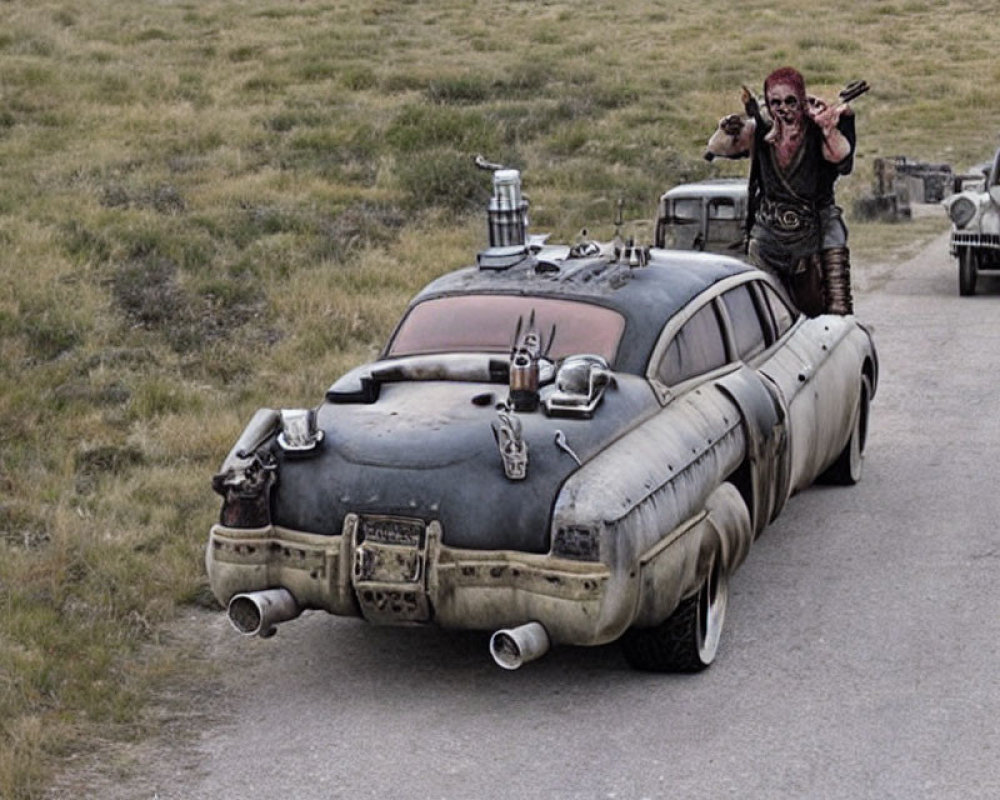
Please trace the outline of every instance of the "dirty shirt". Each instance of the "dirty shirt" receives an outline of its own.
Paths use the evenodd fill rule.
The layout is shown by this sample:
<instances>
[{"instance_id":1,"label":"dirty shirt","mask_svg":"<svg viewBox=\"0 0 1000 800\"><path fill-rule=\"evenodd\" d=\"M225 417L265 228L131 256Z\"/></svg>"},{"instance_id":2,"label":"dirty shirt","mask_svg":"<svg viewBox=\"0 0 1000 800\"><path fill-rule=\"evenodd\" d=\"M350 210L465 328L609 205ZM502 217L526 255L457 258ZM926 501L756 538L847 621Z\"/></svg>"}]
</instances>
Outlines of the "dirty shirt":
<instances>
[{"instance_id":1,"label":"dirty shirt","mask_svg":"<svg viewBox=\"0 0 1000 800\"><path fill-rule=\"evenodd\" d=\"M774 147L764 138L769 131L768 126L757 126L754 154L758 196L754 222L750 235L755 245L754 250L765 266L779 273L787 273L799 261L826 249L846 246L847 234L840 209L834 203L834 184L839 176L851 173L856 140L854 117L845 115L839 120L838 127L850 144L850 154L841 162L833 165L822 156L823 136L819 127L808 119L802 144L786 169L778 164Z\"/></svg>"}]
</instances>

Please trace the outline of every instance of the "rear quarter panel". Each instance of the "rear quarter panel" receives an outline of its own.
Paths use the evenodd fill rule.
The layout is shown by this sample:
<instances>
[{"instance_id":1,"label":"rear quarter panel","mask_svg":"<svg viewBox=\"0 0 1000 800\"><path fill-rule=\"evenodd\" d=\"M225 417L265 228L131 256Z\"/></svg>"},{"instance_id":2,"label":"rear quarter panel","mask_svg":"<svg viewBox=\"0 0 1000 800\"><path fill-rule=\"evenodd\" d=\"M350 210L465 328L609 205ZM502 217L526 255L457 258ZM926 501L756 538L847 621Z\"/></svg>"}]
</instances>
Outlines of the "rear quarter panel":
<instances>
[{"instance_id":1,"label":"rear quarter panel","mask_svg":"<svg viewBox=\"0 0 1000 800\"><path fill-rule=\"evenodd\" d=\"M639 560L674 530L703 513L707 498L744 458L746 442L738 407L722 392L711 385L702 385L669 402L660 413L628 433L568 478L555 503L552 526L553 534L560 526L583 525L600 531L601 560L609 565L614 588L601 611L601 628L606 641L618 637L634 620L638 598ZM675 575L661 577L678 599L691 591L696 577L688 558Z\"/></svg>"},{"instance_id":2,"label":"rear quarter panel","mask_svg":"<svg viewBox=\"0 0 1000 800\"><path fill-rule=\"evenodd\" d=\"M860 380L865 359L873 356L871 341L867 333L850 317L828 315L800 321L789 335L788 339L760 368L782 391L788 408L791 456L791 493L806 488L830 465L846 444L860 396Z\"/></svg>"}]
</instances>

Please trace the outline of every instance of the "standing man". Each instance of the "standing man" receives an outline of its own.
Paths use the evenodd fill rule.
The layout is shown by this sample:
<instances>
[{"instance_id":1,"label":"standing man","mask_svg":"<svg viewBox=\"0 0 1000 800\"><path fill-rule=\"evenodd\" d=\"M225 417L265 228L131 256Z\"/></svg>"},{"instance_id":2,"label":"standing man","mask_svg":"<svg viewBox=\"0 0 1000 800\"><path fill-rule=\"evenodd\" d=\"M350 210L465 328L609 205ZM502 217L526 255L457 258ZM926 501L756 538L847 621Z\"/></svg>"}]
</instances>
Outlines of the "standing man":
<instances>
[{"instance_id":1,"label":"standing man","mask_svg":"<svg viewBox=\"0 0 1000 800\"><path fill-rule=\"evenodd\" d=\"M827 313L846 315L853 313L847 233L840 208L834 203L834 185L838 177L852 171L856 141L853 112L846 103L832 106L806 94L804 78L798 71L788 66L772 72L763 83L767 117L760 112L750 92L744 86L743 97L748 116L731 115L723 118L709 142L706 157L752 158L749 186L749 262L777 276L796 305L809 316Z\"/></svg>"}]
</instances>

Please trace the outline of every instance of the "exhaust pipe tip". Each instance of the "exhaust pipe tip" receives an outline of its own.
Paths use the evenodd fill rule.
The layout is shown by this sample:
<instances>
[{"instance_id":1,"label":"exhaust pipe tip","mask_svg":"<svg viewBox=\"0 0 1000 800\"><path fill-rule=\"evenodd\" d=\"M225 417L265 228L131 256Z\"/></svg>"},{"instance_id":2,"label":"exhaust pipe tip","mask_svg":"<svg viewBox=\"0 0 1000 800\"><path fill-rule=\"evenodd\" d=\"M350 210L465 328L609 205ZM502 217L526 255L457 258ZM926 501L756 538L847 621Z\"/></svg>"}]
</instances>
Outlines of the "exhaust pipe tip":
<instances>
[{"instance_id":1,"label":"exhaust pipe tip","mask_svg":"<svg viewBox=\"0 0 1000 800\"><path fill-rule=\"evenodd\" d=\"M233 595L228 606L228 618L235 629L240 633L247 636L257 635L264 639L276 634L276 624L298 617L301 611L293 595L287 589L272 589Z\"/></svg>"},{"instance_id":2,"label":"exhaust pipe tip","mask_svg":"<svg viewBox=\"0 0 1000 800\"><path fill-rule=\"evenodd\" d=\"M537 622L531 622L509 629L502 629L495 632L490 638L490 653L496 663L504 669L515 670L523 665L544 655L550 649L550 639L543 625Z\"/></svg>"}]
</instances>

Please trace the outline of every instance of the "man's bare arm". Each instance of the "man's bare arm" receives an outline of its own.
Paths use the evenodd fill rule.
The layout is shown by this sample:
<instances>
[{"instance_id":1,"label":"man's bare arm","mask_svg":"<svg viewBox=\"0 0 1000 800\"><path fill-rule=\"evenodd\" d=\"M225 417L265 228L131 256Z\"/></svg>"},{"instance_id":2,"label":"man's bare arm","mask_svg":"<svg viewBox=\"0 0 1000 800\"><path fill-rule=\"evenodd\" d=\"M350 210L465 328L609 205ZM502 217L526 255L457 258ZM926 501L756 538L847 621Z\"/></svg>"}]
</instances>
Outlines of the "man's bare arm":
<instances>
[{"instance_id":1,"label":"man's bare arm","mask_svg":"<svg viewBox=\"0 0 1000 800\"><path fill-rule=\"evenodd\" d=\"M851 155L851 144L838 127L841 116L848 116L854 113L846 103L830 106L824 101L817 98L810 98L809 115L820 128L824 138L822 150L824 159L835 164L839 164Z\"/></svg>"},{"instance_id":2,"label":"man's bare arm","mask_svg":"<svg viewBox=\"0 0 1000 800\"><path fill-rule=\"evenodd\" d=\"M854 115L848 103L869 91L870 87L865 80L855 80L850 82L839 92L838 103L832 106L817 98L809 97L810 104L807 110L810 116L822 130L824 137L823 156L828 161L838 165L851 155L851 144L838 127L840 118Z\"/></svg>"}]
</instances>

